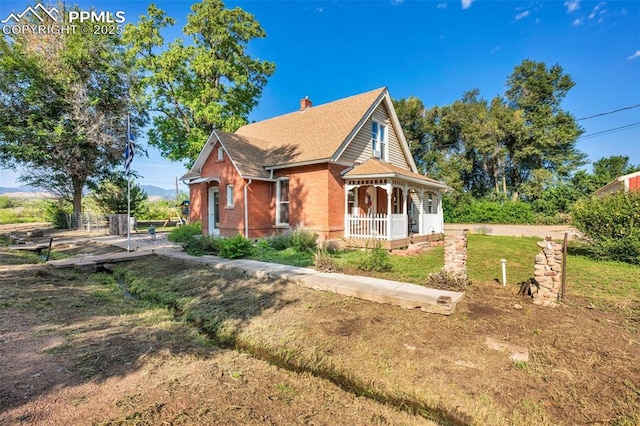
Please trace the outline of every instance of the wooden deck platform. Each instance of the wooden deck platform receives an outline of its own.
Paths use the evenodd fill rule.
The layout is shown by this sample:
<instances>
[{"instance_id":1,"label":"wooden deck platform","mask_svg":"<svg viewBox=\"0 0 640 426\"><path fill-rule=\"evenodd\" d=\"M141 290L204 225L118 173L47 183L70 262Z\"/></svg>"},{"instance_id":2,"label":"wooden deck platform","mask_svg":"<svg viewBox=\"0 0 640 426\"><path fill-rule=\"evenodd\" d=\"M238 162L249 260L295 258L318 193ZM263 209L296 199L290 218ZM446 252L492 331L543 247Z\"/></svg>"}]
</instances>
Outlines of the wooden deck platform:
<instances>
[{"instance_id":1,"label":"wooden deck platform","mask_svg":"<svg viewBox=\"0 0 640 426\"><path fill-rule=\"evenodd\" d=\"M57 269L68 268L72 268L82 264L93 263L97 265L102 265L108 263L114 263L134 260L149 256L155 255L155 253L148 251L136 251L134 252L130 252L110 253L92 256L81 257L50 261L47 263Z\"/></svg>"}]
</instances>

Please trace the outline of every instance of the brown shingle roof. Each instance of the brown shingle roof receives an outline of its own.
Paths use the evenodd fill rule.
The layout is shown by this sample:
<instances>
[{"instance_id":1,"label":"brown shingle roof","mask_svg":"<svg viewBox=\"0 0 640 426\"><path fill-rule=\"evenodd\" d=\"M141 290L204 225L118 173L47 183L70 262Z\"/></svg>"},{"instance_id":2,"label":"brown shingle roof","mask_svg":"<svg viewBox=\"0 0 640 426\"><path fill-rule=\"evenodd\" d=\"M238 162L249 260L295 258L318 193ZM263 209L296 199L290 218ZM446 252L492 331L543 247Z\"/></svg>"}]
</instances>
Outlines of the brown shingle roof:
<instances>
[{"instance_id":1,"label":"brown shingle roof","mask_svg":"<svg viewBox=\"0 0 640 426\"><path fill-rule=\"evenodd\" d=\"M241 145L234 151L242 155L236 158L232 152L233 148L224 143L242 174L245 169L255 169L258 161L263 166L276 166L331 158L377 100L381 99L386 87L317 106L313 106L303 111L298 111L244 126L235 132L236 138L229 138L229 145L237 144Z\"/></svg>"},{"instance_id":2,"label":"brown shingle roof","mask_svg":"<svg viewBox=\"0 0 640 426\"><path fill-rule=\"evenodd\" d=\"M355 178L360 177L382 176L389 177L407 178L424 182L426 184L436 184L436 186L445 187L443 183L438 181L402 168L389 163L383 162L374 158L372 158L355 167L345 174L345 177Z\"/></svg>"}]
</instances>

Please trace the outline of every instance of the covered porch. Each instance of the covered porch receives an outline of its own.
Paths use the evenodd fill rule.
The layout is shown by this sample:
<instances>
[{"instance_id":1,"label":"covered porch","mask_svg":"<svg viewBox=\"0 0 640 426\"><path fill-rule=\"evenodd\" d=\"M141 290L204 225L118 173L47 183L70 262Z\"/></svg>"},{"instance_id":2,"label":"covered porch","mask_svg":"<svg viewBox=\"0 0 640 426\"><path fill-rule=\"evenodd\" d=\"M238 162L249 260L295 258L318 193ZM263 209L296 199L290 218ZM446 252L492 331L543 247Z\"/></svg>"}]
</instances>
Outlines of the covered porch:
<instances>
[{"instance_id":1,"label":"covered porch","mask_svg":"<svg viewBox=\"0 0 640 426\"><path fill-rule=\"evenodd\" d=\"M442 207L442 196L448 188L442 183L383 162L372 159L356 167L344 174L345 220L344 236L348 246L364 247L373 240L382 242L384 247L390 249L405 247L411 244L437 240L441 237L444 230Z\"/></svg>"}]
</instances>

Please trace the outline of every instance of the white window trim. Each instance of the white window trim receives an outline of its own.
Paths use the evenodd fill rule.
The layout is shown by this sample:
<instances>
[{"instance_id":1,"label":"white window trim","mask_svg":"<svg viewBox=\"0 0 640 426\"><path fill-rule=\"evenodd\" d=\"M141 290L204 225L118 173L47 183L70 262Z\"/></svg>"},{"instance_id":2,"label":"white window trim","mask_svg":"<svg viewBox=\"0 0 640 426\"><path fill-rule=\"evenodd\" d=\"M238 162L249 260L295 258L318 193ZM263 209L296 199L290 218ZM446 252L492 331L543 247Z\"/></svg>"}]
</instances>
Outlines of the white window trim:
<instances>
[{"instance_id":1,"label":"white window trim","mask_svg":"<svg viewBox=\"0 0 640 426\"><path fill-rule=\"evenodd\" d=\"M286 203L288 208L290 205L290 200L285 202L280 202L281 194L281 186L282 182L289 182L289 178L279 178L276 182L276 198L275 202L276 212L276 226L282 227L286 226L287 227L289 226L289 222L282 222L280 215L280 205ZM290 198L290 193L289 196Z\"/></svg>"},{"instance_id":2,"label":"white window trim","mask_svg":"<svg viewBox=\"0 0 640 426\"><path fill-rule=\"evenodd\" d=\"M220 145L217 149L217 161L223 161L224 159L224 149Z\"/></svg>"},{"instance_id":3,"label":"white window trim","mask_svg":"<svg viewBox=\"0 0 640 426\"><path fill-rule=\"evenodd\" d=\"M234 190L234 185L230 184L226 184L226 207L229 208L233 208L234 206L235 197Z\"/></svg>"},{"instance_id":4,"label":"white window trim","mask_svg":"<svg viewBox=\"0 0 640 426\"><path fill-rule=\"evenodd\" d=\"M388 161L388 125L385 123L376 120L372 120L372 124L371 128L372 134L371 141L372 139L372 149L374 154L378 150L380 151L380 155L379 159L382 161ZM378 130L377 134L379 138L375 139L373 137L373 123L377 124ZM384 132L379 132L381 128Z\"/></svg>"}]
</instances>

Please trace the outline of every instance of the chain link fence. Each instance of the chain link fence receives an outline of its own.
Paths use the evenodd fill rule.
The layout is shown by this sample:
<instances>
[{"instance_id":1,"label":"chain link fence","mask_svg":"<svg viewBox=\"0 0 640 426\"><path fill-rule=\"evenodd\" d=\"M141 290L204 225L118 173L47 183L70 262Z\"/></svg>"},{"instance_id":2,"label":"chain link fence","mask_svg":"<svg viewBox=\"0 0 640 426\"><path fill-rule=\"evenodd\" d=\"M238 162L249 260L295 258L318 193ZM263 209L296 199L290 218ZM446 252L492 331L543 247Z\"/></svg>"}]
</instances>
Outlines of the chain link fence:
<instances>
[{"instance_id":1,"label":"chain link fence","mask_svg":"<svg viewBox=\"0 0 640 426\"><path fill-rule=\"evenodd\" d=\"M59 214L56 221L57 227L68 229L76 229L91 233L108 233L109 229L109 220L108 215L89 212L82 212L84 213Z\"/></svg>"}]
</instances>

